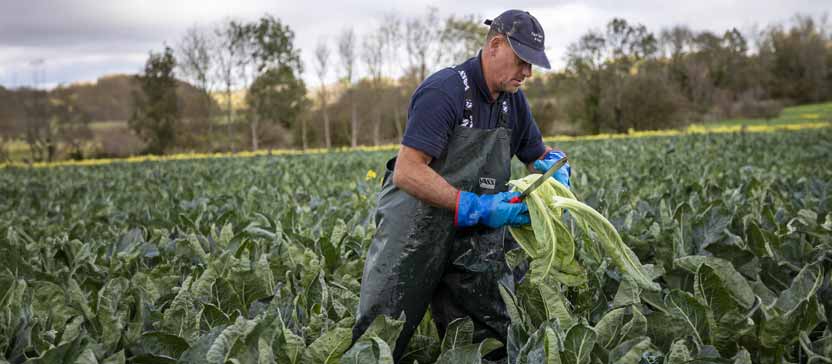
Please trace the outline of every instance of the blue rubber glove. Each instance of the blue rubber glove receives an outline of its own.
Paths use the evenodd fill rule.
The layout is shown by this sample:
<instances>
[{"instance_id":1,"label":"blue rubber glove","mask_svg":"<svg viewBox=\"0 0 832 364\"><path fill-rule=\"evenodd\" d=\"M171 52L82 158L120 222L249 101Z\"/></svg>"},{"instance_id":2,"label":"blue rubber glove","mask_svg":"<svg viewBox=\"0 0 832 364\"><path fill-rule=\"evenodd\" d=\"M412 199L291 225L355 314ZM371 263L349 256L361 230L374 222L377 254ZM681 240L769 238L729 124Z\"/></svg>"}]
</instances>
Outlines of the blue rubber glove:
<instances>
[{"instance_id":1,"label":"blue rubber glove","mask_svg":"<svg viewBox=\"0 0 832 364\"><path fill-rule=\"evenodd\" d=\"M455 226L460 227L467 227L475 225L479 223L486 225L492 228L497 228L507 225L526 225L530 224L530 218L528 212L528 207L525 202L513 203L507 202L516 196L520 196L520 192L502 192L491 195L478 195L474 193L461 191L458 196L455 214Z\"/></svg>"},{"instance_id":2,"label":"blue rubber glove","mask_svg":"<svg viewBox=\"0 0 832 364\"><path fill-rule=\"evenodd\" d=\"M561 151L551 151L546 154L542 160L536 160L534 163L534 167L538 172L544 173L561 159L565 157L565 154ZM563 167L556 171L552 177L553 178L568 188L571 188L570 180L571 172L571 168L568 161Z\"/></svg>"}]
</instances>

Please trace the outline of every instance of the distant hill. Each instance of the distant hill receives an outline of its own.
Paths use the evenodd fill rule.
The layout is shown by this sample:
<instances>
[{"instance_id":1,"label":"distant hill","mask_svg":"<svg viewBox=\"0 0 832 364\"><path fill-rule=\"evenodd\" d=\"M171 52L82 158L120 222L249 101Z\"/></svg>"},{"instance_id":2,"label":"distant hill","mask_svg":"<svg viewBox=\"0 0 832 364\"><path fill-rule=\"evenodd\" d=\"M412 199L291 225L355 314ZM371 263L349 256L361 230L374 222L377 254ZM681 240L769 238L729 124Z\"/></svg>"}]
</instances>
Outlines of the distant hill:
<instances>
[{"instance_id":1,"label":"distant hill","mask_svg":"<svg viewBox=\"0 0 832 364\"><path fill-rule=\"evenodd\" d=\"M134 92L141 92L140 86L134 75L120 74L102 76L94 82L77 83L58 87L49 92L52 94L75 97L80 108L89 115L92 121L102 121L125 120L129 119L132 109ZM204 107L200 100L200 92L189 83L179 80L177 92L183 117L187 117L201 114L200 109ZM0 92L7 95L16 93L20 91L7 89ZM215 102L213 107L217 107Z\"/></svg>"},{"instance_id":2,"label":"distant hill","mask_svg":"<svg viewBox=\"0 0 832 364\"><path fill-rule=\"evenodd\" d=\"M100 77L95 83L87 83L73 84L56 88L53 92L74 94L77 98L80 108L88 113L93 121L118 120L126 120L130 117L132 102L133 92L141 92L138 84L133 75L117 74Z\"/></svg>"}]
</instances>

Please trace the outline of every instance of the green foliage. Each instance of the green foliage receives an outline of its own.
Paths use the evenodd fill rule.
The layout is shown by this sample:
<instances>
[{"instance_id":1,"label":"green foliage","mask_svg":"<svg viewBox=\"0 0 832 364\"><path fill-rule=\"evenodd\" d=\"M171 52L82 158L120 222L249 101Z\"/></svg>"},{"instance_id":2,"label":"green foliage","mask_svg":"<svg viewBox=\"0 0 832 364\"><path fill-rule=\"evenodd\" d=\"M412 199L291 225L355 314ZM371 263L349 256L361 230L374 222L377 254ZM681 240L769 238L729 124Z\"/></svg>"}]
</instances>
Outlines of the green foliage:
<instances>
[{"instance_id":1,"label":"green foliage","mask_svg":"<svg viewBox=\"0 0 832 364\"><path fill-rule=\"evenodd\" d=\"M173 51L169 46L161 53L151 52L145 66L143 74L136 76L141 86L141 93L134 93L134 109L128 124L138 135L148 143L147 152L154 154L162 154L176 143L177 124L179 117L179 107L176 92L176 80L174 74L176 63Z\"/></svg>"},{"instance_id":2,"label":"green foliage","mask_svg":"<svg viewBox=\"0 0 832 364\"><path fill-rule=\"evenodd\" d=\"M547 103L538 97L557 98L572 121L581 125L584 131L594 134L605 131L625 132L629 129L663 129L679 127L692 122L707 122L732 118L769 119L777 117L784 104L828 101L832 95L829 83L832 67L829 46L830 36L824 31L823 22L811 16L796 15L788 25L773 25L755 34L743 34L734 27L719 33L692 30L684 26L677 26L654 33L643 26L618 18L611 19L602 31L589 31L571 44L567 52L567 71L550 79L549 92L541 92L538 86L529 101L542 106L544 114L551 115L559 103ZM748 37L758 38L758 50L749 51Z\"/></svg>"},{"instance_id":3,"label":"green foliage","mask_svg":"<svg viewBox=\"0 0 832 364\"><path fill-rule=\"evenodd\" d=\"M609 221L592 208L576 200L571 191L553 179L548 179L526 198L532 222L530 226L512 227L511 232L519 244L532 259L531 266L531 279L539 281L551 273L560 283L571 286L585 284L587 279L583 276L574 277L585 270L575 260L574 238L562 221L564 214L568 212L585 233L594 236L606 255L610 257L617 267L642 288L658 291L660 287L655 283L651 282L652 278L629 247L625 245L618 233ZM524 178L508 182L518 192L524 191L540 177L533 174ZM604 257L594 256L592 261L600 261Z\"/></svg>"},{"instance_id":4,"label":"green foliage","mask_svg":"<svg viewBox=\"0 0 832 364\"><path fill-rule=\"evenodd\" d=\"M828 53L830 36L826 31L823 20L815 20L812 16L796 15L793 24L787 29L782 26L773 27L764 39L760 53L763 60L770 70L772 80L769 91L779 97L796 101L802 103L827 100L832 92L828 85L829 76L832 70L832 65Z\"/></svg>"},{"instance_id":5,"label":"green foliage","mask_svg":"<svg viewBox=\"0 0 832 364\"><path fill-rule=\"evenodd\" d=\"M488 28L481 25L481 17L471 14L459 16L451 15L444 20L444 25L440 34L440 42L445 59L451 64L458 64L475 55L483 45L487 36Z\"/></svg>"},{"instance_id":6,"label":"green foliage","mask_svg":"<svg viewBox=\"0 0 832 364\"><path fill-rule=\"evenodd\" d=\"M245 96L249 114L248 119L252 150L259 148L259 134L258 127L260 122L282 124L285 128L294 124L300 113L307 107L306 88L300 77L303 69L298 49L294 47L294 33L290 27L271 15L265 15L257 21L246 23L239 23L233 20L229 25L230 31L228 40L240 57L238 66L249 80L245 85L247 91Z\"/></svg>"},{"instance_id":7,"label":"green foliage","mask_svg":"<svg viewBox=\"0 0 832 364\"><path fill-rule=\"evenodd\" d=\"M380 170L390 153L353 152L316 155L134 163L43 169L7 168L0 175L0 362L203 363L392 363L391 351L402 327L402 318L379 317L356 343L349 348L364 258L374 231L372 213L380 180L367 178L368 169ZM559 284L557 274L522 281L514 292L502 291L512 321L506 342L473 342L473 324L468 318L454 322L447 335L441 338L427 313L408 346L404 362L486 363L485 356L502 345L509 357L521 363L547 363L822 362L832 359L832 332L829 328L832 261L832 171L824 165L832 156L832 130L824 129L776 134L697 135L662 138L621 139L562 143L573 165L573 194L608 221L660 291L645 290L601 248L599 232L578 222L581 207L568 205L558 221L570 235L574 253L558 255L581 263L582 284ZM527 259L522 251L508 254L516 265ZM527 173L519 162L514 168L518 179Z\"/></svg>"},{"instance_id":8,"label":"green foliage","mask_svg":"<svg viewBox=\"0 0 832 364\"><path fill-rule=\"evenodd\" d=\"M306 97L306 88L303 81L296 76L290 67L281 65L277 68L271 68L267 70L254 81L246 95L246 101L252 107L252 111L259 120L280 124L287 128L292 126L302 111L307 107L309 102Z\"/></svg>"}]
</instances>

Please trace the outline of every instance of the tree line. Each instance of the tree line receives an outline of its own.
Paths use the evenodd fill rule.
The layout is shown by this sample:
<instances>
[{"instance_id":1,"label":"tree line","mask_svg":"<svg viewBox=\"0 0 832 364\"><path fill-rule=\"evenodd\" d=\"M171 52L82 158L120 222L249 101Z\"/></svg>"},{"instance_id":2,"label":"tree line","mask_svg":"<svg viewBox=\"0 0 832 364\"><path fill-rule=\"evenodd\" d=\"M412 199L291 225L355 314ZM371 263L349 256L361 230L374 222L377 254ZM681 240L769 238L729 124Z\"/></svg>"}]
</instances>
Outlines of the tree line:
<instances>
[{"instance_id":1,"label":"tree line","mask_svg":"<svg viewBox=\"0 0 832 364\"><path fill-rule=\"evenodd\" d=\"M744 34L735 28L720 33L693 30L685 26L676 26L653 33L642 24L633 24L624 19L612 19L603 29L590 31L568 47L566 71L551 74L532 83L527 92L539 120L576 124L584 132L593 133L680 127L690 123L735 118L770 118L778 116L784 105L815 103L832 99L832 33L823 19L796 15L789 26L775 25Z\"/></svg>"},{"instance_id":2,"label":"tree line","mask_svg":"<svg viewBox=\"0 0 832 364\"><path fill-rule=\"evenodd\" d=\"M109 91L93 92L90 85L62 87L49 91L26 88L0 91L0 158L3 158L3 141L24 140L29 146L31 160L52 160L59 157L79 158L139 153L161 154L178 151L231 151L279 147L299 148L374 145L398 142L404 133L409 96L421 80L440 67L456 64L477 53L488 31L478 15L441 16L436 8L428 8L423 14L406 18L391 13L383 16L366 35L347 27L316 44L312 65L303 65L293 30L278 18L267 14L254 21L228 20L212 26L191 26L175 45L150 52L143 71L134 76L102 78L96 86ZM524 86L535 117L544 134L566 133L579 134L682 127L690 123L738 117L767 118L777 116L784 105L832 100L832 33L823 18L796 15L791 22L743 32L731 28L723 32L701 31L678 25L655 32L643 25L616 18L602 28L589 30L567 48L565 69L535 74ZM92 120L128 120L120 135L98 136L102 145L124 146L123 138L137 138L135 150L84 149L97 133L90 128ZM317 82L307 85L301 75L312 71ZM337 75L337 83L327 81Z\"/></svg>"}]
</instances>

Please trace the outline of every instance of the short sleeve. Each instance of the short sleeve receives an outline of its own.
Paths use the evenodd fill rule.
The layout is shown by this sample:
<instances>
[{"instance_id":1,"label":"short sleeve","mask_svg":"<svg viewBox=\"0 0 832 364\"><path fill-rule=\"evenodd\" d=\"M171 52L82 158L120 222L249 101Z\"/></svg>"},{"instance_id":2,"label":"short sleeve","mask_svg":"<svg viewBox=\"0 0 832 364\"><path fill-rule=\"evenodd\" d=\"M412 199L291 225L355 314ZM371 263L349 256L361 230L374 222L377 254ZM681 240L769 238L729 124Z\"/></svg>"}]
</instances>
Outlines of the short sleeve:
<instances>
[{"instance_id":1,"label":"short sleeve","mask_svg":"<svg viewBox=\"0 0 832 364\"><path fill-rule=\"evenodd\" d=\"M456 121L461 118L457 109L462 107L462 100L456 100L446 91L437 87L420 88L413 96L402 144L424 152L434 158L439 158L442 154L446 147Z\"/></svg>"}]
</instances>

